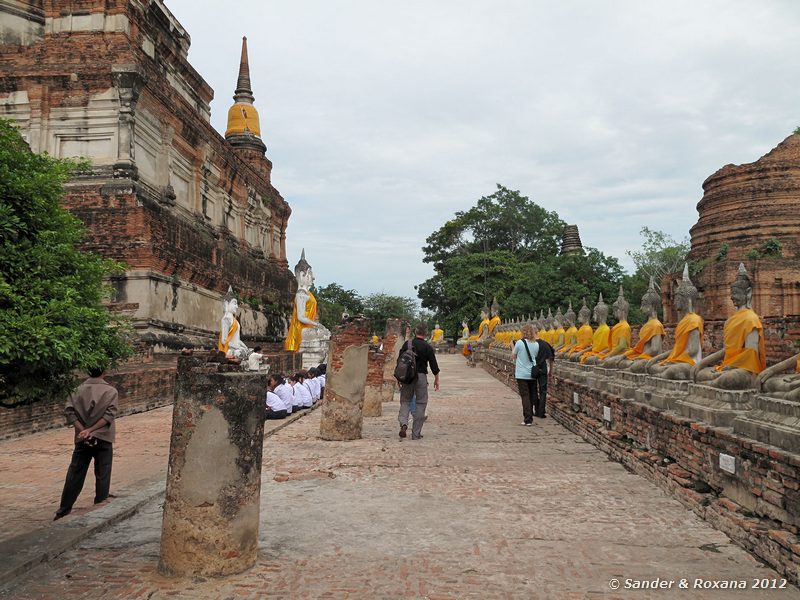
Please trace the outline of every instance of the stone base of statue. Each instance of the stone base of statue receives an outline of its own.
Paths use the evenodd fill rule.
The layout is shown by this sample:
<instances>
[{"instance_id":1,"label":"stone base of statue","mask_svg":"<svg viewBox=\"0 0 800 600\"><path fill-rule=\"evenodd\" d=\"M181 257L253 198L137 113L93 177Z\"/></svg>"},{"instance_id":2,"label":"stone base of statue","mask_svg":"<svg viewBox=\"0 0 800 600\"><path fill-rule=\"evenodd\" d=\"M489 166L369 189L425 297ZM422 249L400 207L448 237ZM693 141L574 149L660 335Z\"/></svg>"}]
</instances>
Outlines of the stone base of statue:
<instances>
[{"instance_id":1,"label":"stone base of statue","mask_svg":"<svg viewBox=\"0 0 800 600\"><path fill-rule=\"evenodd\" d=\"M319 327L310 327L303 330L302 339L299 350L303 355L303 369L315 367L322 363L327 363L328 359L331 333L327 328L321 326Z\"/></svg>"},{"instance_id":2,"label":"stone base of statue","mask_svg":"<svg viewBox=\"0 0 800 600\"><path fill-rule=\"evenodd\" d=\"M641 400L657 408L664 410L675 410L676 402L684 400L688 397L690 381L672 380L649 376L643 376L647 378L647 386L636 392L636 398Z\"/></svg>"},{"instance_id":3,"label":"stone base of statue","mask_svg":"<svg viewBox=\"0 0 800 600\"><path fill-rule=\"evenodd\" d=\"M744 414L752 409L755 390L723 390L706 385L689 383L688 397L675 401L674 408L680 414L687 417L703 421L711 425L721 427L731 427L733 420L737 417Z\"/></svg>"},{"instance_id":4,"label":"stone base of statue","mask_svg":"<svg viewBox=\"0 0 800 600\"><path fill-rule=\"evenodd\" d=\"M758 395L753 400L753 409L749 414L737 416L733 421L734 432L796 454L800 454L800 403L768 396Z\"/></svg>"}]
</instances>

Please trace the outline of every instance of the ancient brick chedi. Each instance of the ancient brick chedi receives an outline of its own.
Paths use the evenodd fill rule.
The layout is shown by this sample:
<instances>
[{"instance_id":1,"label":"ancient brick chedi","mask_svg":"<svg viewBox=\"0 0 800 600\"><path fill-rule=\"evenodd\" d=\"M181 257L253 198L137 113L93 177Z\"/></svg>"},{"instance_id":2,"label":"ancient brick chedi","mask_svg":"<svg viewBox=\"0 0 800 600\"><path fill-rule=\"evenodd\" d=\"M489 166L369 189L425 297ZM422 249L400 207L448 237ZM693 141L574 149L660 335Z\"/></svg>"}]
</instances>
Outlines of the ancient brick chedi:
<instances>
[{"instance_id":1,"label":"ancient brick chedi","mask_svg":"<svg viewBox=\"0 0 800 600\"><path fill-rule=\"evenodd\" d=\"M704 194L697 206L699 217L691 232L691 259L700 263L704 267L694 280L701 293L700 312L707 319L724 319L732 314L733 306L729 299L729 282L734 278L739 261L744 261L753 281L753 309L765 318L800 315L800 165L800 134L792 134L765 156L752 163L740 165L725 165L703 183Z\"/></svg>"},{"instance_id":2,"label":"ancient brick chedi","mask_svg":"<svg viewBox=\"0 0 800 600\"><path fill-rule=\"evenodd\" d=\"M212 346L218 332L218 305L229 284L238 296L272 308L267 311L243 307L240 316L244 338L276 342L282 339L285 324L280 309L289 306L295 286L285 258L285 232L291 209L271 183L271 163L266 157L250 82L245 43L225 139L210 125L211 88L186 60L191 38L160 0L13 0L0 3L0 116L15 120L33 151L46 151L57 157L88 157L91 170L68 184L67 206L89 226L88 248L126 264L126 274L114 280L117 306L128 310L143 346L161 353L188 345ZM236 65L231 65L232 84Z\"/></svg>"}]
</instances>

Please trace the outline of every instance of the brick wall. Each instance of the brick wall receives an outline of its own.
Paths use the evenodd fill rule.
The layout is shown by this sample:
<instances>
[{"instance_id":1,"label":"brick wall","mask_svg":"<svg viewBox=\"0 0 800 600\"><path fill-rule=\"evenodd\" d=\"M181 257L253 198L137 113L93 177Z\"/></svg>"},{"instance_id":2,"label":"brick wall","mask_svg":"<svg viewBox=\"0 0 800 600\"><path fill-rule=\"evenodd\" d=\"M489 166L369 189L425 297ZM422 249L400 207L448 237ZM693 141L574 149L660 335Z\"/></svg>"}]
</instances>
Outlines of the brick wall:
<instances>
[{"instance_id":1,"label":"brick wall","mask_svg":"<svg viewBox=\"0 0 800 600\"><path fill-rule=\"evenodd\" d=\"M740 545L796 584L800 581L800 456L733 434L731 429L711 427L699 422L597 389L593 389L571 380L566 369L559 374L557 365L556 374L549 388L548 414L634 472L650 479ZM486 354L483 367L506 385L513 386L513 366L505 353ZM736 473L732 475L719 469L719 456L722 452L736 458ZM611 409L611 422L603 422L604 406ZM574 404L574 394L578 394L579 404Z\"/></svg>"},{"instance_id":2,"label":"brick wall","mask_svg":"<svg viewBox=\"0 0 800 600\"><path fill-rule=\"evenodd\" d=\"M172 404L175 378L175 364L160 364L137 365L138 368L106 375L105 379L119 391L119 416L137 413ZM10 438L64 426L64 400L53 400L12 408L0 408L0 439Z\"/></svg>"}]
</instances>

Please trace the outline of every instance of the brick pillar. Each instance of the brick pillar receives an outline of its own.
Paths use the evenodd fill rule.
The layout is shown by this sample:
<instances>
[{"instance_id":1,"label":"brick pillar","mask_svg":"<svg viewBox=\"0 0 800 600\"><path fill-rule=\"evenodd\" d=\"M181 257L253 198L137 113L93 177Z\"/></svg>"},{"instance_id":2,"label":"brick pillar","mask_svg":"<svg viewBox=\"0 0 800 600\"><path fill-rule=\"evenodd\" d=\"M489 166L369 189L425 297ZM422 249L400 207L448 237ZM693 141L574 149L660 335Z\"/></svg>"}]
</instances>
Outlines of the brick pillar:
<instances>
[{"instance_id":1,"label":"brick pillar","mask_svg":"<svg viewBox=\"0 0 800 600\"><path fill-rule=\"evenodd\" d=\"M321 409L320 437L325 440L352 440L361 438L363 416L362 412L368 368L368 320L363 317L355 317L341 323L332 334L326 384L325 400Z\"/></svg>"},{"instance_id":2,"label":"brick pillar","mask_svg":"<svg viewBox=\"0 0 800 600\"><path fill-rule=\"evenodd\" d=\"M397 383L393 375L396 364L397 356L399 352L398 340L402 340L402 321L399 319L389 319L387 322L386 331L383 341L383 351L385 355L385 359L383 375L383 387L382 398L384 402L389 402L393 400L394 392L397 388Z\"/></svg>"},{"instance_id":3,"label":"brick pillar","mask_svg":"<svg viewBox=\"0 0 800 600\"><path fill-rule=\"evenodd\" d=\"M366 382L363 411L363 416L368 417L374 417L381 416L382 411L381 409L384 383L384 368L386 360L386 354L382 351L375 348L370 348L368 355L368 370Z\"/></svg>"},{"instance_id":4,"label":"brick pillar","mask_svg":"<svg viewBox=\"0 0 800 600\"><path fill-rule=\"evenodd\" d=\"M185 576L222 576L241 572L253 566L257 561L263 436L264 400L267 376L247 373L224 364L208 363L194 356L179 357L175 393L173 420L161 540L159 570L162 574Z\"/></svg>"}]
</instances>

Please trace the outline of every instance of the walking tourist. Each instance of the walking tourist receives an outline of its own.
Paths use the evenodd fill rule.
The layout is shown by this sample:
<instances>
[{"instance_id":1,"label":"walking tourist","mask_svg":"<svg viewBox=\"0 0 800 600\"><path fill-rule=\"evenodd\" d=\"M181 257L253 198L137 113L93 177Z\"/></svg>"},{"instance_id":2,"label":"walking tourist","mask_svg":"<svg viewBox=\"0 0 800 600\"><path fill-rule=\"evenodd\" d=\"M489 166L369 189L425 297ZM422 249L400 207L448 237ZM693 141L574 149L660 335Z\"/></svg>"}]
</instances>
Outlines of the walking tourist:
<instances>
[{"instance_id":1,"label":"walking tourist","mask_svg":"<svg viewBox=\"0 0 800 600\"><path fill-rule=\"evenodd\" d=\"M115 435L115 419L117 412L118 391L102 378L104 367L89 368L89 376L66 401L65 412L67 424L74 427L75 432L73 453L66 477L59 507L53 520L57 520L69 514L83 487L90 462L94 459L95 481L95 504L105 501L109 496Z\"/></svg>"},{"instance_id":2,"label":"walking tourist","mask_svg":"<svg viewBox=\"0 0 800 600\"><path fill-rule=\"evenodd\" d=\"M411 344L416 357L417 379L411 383L400 385L400 408L398 418L400 426L399 438L405 438L407 434L409 415L413 414L412 433L412 440L417 440L423 437L421 433L424 422L428 399L428 369L429 365L434 377L434 390L438 391L440 386L439 375L440 371L433 348L425 339L428 330L424 323L420 323L415 330L415 337L401 346L400 353L408 349L407 344ZM413 413L411 413L411 403L414 396L416 397L416 406Z\"/></svg>"},{"instance_id":3,"label":"walking tourist","mask_svg":"<svg viewBox=\"0 0 800 600\"><path fill-rule=\"evenodd\" d=\"M515 363L515 376L522 402L523 414L523 421L522 425L531 426L533 422L533 403L536 398L536 381L538 377L536 370L536 359L539 349L539 344L536 340L536 333L532 325L526 323L521 330L522 338L516 342L512 351L512 359Z\"/></svg>"},{"instance_id":4,"label":"walking tourist","mask_svg":"<svg viewBox=\"0 0 800 600\"><path fill-rule=\"evenodd\" d=\"M537 369L537 377L535 381L536 392L532 399L534 406L534 416L540 418L546 418L546 413L545 408L548 382L552 376L555 351L552 345L546 341L539 338L539 334L538 327L533 326L534 332L539 348L535 358Z\"/></svg>"}]
</instances>

